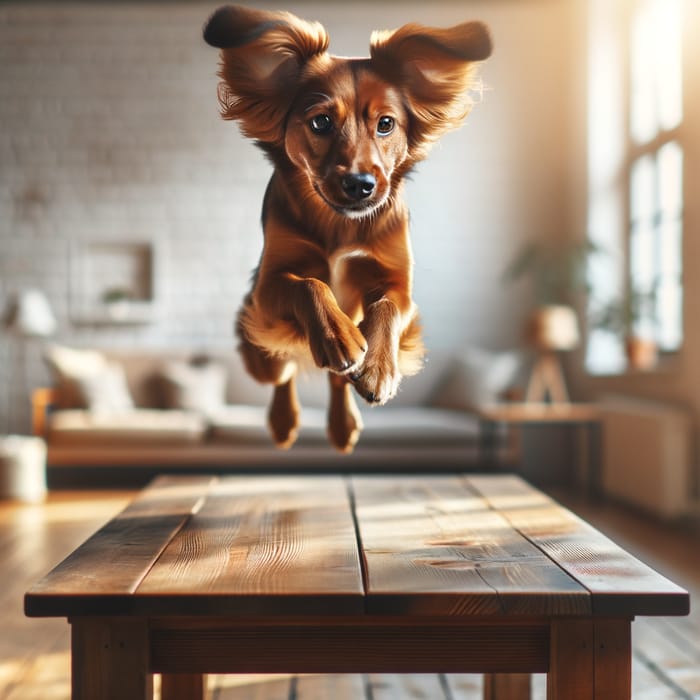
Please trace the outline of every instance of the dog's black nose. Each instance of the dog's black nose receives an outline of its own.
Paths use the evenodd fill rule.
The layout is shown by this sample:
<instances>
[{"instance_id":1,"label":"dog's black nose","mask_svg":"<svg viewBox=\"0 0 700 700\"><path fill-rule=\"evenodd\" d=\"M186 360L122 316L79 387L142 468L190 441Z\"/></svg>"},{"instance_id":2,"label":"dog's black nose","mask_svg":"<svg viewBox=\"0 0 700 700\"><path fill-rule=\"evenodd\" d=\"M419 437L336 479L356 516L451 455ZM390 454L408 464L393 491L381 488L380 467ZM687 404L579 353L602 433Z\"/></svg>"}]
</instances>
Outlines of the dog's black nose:
<instances>
[{"instance_id":1,"label":"dog's black nose","mask_svg":"<svg viewBox=\"0 0 700 700\"><path fill-rule=\"evenodd\" d=\"M352 199L358 201L369 197L372 193L376 185L376 178L370 173L347 173L342 177L341 184L346 195Z\"/></svg>"}]
</instances>

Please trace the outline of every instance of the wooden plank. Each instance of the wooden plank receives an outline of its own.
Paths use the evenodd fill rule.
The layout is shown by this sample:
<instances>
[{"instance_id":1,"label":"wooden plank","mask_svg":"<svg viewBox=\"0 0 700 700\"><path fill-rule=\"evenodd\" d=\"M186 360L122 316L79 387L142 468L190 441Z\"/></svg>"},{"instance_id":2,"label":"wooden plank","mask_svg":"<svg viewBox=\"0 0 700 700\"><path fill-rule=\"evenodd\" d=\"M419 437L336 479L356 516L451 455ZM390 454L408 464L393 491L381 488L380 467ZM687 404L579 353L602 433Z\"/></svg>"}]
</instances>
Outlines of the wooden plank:
<instances>
[{"instance_id":1,"label":"wooden plank","mask_svg":"<svg viewBox=\"0 0 700 700\"><path fill-rule=\"evenodd\" d=\"M201 504L204 496L215 480L211 477L171 478L162 476L147 488L128 506L79 547L45 577L31 588L25 597L25 613L29 616L69 616L75 614L116 614L129 610L129 598L169 542Z\"/></svg>"},{"instance_id":2,"label":"wooden plank","mask_svg":"<svg viewBox=\"0 0 700 700\"><path fill-rule=\"evenodd\" d=\"M696 645L685 642L684 638L675 635L672 626L675 620L663 620L639 619L633 626L634 653L636 658L649 669L653 669L657 676L669 686L675 688L677 693L696 698L700 697L700 656ZM656 624L659 622L667 623L662 625Z\"/></svg>"},{"instance_id":3,"label":"wooden plank","mask_svg":"<svg viewBox=\"0 0 700 700\"><path fill-rule=\"evenodd\" d=\"M429 621L417 627L400 620L395 624L374 620L357 624L351 619L340 621L321 620L317 625L257 620L249 624L239 620L179 620L177 624L158 621L151 622L151 670L156 673L176 673L185 668L194 673L447 673L462 672L529 673L546 672L549 664L549 629L545 622L502 624L490 621L481 625L470 624L462 626L441 618L434 622Z\"/></svg>"},{"instance_id":4,"label":"wooden plank","mask_svg":"<svg viewBox=\"0 0 700 700\"><path fill-rule=\"evenodd\" d=\"M467 489L459 476L423 477L354 477L351 482L355 500L355 509L366 569L367 609L372 614L453 615L485 616L504 614L515 616L586 614L590 609L588 592L513 528L476 493Z\"/></svg>"},{"instance_id":5,"label":"wooden plank","mask_svg":"<svg viewBox=\"0 0 700 700\"><path fill-rule=\"evenodd\" d=\"M604 617L620 617L640 615L686 615L689 611L689 597L687 592L634 557L587 523L517 477L489 476L471 476L463 478L467 484L481 494L491 507L497 510L520 532L583 586L591 592L593 614Z\"/></svg>"},{"instance_id":6,"label":"wooden plank","mask_svg":"<svg viewBox=\"0 0 700 700\"><path fill-rule=\"evenodd\" d=\"M577 423L596 422L601 419L600 410L595 404L571 403L566 402L550 403L529 402L523 403L506 403L486 405L478 408L477 412L480 418L497 423Z\"/></svg>"},{"instance_id":7,"label":"wooden plank","mask_svg":"<svg viewBox=\"0 0 700 700\"><path fill-rule=\"evenodd\" d=\"M355 528L344 480L339 477L228 477L220 480L211 490L205 503L172 540L140 585L134 597L134 609L154 614L280 615L289 614L343 614L363 612L363 584Z\"/></svg>"}]
</instances>

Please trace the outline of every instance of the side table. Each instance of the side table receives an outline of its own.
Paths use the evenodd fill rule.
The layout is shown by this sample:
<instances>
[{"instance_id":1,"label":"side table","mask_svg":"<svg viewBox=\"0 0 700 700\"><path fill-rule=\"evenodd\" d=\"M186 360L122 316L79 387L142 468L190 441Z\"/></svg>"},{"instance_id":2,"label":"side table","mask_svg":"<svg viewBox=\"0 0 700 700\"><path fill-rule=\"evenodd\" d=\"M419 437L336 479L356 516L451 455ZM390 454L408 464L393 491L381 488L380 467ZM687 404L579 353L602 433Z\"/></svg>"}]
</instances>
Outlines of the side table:
<instances>
[{"instance_id":1,"label":"side table","mask_svg":"<svg viewBox=\"0 0 700 700\"><path fill-rule=\"evenodd\" d=\"M498 444L497 433L499 426L515 427L519 430L528 425L570 425L576 427L583 435L582 443L584 455L578 458L576 466L576 477L586 485L590 491L597 489L600 482L601 454L601 418L599 409L595 404L560 402L550 403L528 402L513 402L484 405L477 410L481 425L481 454L484 464L494 467L498 462Z\"/></svg>"}]
</instances>

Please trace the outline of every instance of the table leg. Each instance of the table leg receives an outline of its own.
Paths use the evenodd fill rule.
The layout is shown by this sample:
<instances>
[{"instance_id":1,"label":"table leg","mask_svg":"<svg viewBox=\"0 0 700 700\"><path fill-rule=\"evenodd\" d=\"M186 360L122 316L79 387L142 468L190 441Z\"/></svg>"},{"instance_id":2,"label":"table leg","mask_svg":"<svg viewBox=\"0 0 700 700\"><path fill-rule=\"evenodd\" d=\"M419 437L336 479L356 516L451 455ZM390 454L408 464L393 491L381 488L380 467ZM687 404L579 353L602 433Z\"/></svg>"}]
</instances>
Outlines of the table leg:
<instances>
[{"instance_id":1,"label":"table leg","mask_svg":"<svg viewBox=\"0 0 700 700\"><path fill-rule=\"evenodd\" d=\"M607 700L628 700L631 696L631 620L602 620L596 622L594 631L595 639L595 697Z\"/></svg>"},{"instance_id":2,"label":"table leg","mask_svg":"<svg viewBox=\"0 0 700 700\"><path fill-rule=\"evenodd\" d=\"M207 690L207 676L203 674L163 674L161 678L161 700L204 700L208 697Z\"/></svg>"},{"instance_id":3,"label":"table leg","mask_svg":"<svg viewBox=\"0 0 700 700\"><path fill-rule=\"evenodd\" d=\"M550 668L547 679L547 700L631 700L631 620L563 621L552 623L550 647Z\"/></svg>"},{"instance_id":4,"label":"table leg","mask_svg":"<svg viewBox=\"0 0 700 700\"><path fill-rule=\"evenodd\" d=\"M71 620L72 626L71 644L72 648L72 700L153 700L153 680L149 670L149 651L147 626L145 621L108 618L75 618Z\"/></svg>"},{"instance_id":5,"label":"table leg","mask_svg":"<svg viewBox=\"0 0 700 700\"><path fill-rule=\"evenodd\" d=\"M484 674L484 679L483 700L530 700L531 696L531 678L530 674Z\"/></svg>"}]
</instances>

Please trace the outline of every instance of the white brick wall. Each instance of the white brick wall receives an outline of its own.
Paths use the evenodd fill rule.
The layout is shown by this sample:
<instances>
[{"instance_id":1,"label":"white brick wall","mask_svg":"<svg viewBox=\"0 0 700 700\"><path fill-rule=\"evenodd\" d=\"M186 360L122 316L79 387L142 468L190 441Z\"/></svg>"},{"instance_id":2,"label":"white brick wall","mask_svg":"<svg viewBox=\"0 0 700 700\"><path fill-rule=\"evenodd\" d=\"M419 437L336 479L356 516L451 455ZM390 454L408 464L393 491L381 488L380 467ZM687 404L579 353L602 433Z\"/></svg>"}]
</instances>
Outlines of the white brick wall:
<instances>
[{"instance_id":1,"label":"white brick wall","mask_svg":"<svg viewBox=\"0 0 700 700\"><path fill-rule=\"evenodd\" d=\"M87 346L233 346L231 322L260 252L259 210L270 168L260 153L240 136L236 127L219 119L216 95L217 53L201 41L201 26L217 3L202 2L27 3L14 1L0 4L0 307L19 289L36 286L47 292L60 323L58 340ZM563 197L549 197L559 184L566 153L561 127L565 96L549 94L547 112L511 119L523 96L533 96L533 87L522 85L522 77L538 72L538 79L558 82L567 62L541 61L552 41L564 43L565 3L532 0L525 12L512 3L367 3L367 13L341 4L298 2L288 6L306 17L322 19L331 32L333 51L357 55L367 51L370 30L414 20L445 25L476 16L491 22L499 52L484 73L496 89L474 113L467 128L451 136L416 173L409 189L413 212L417 299L422 308L429 345L454 348L465 342L494 346L515 345L519 336L519 314L527 303L502 288L501 273L505 260L521 238L561 228ZM136 238L158 242L158 318L143 326L85 326L72 322L69 293L70 249L79 241L110 241ZM28 430L24 382L7 369L12 339L0 334L0 412L0 432L7 428L8 401L20 407L11 429ZM36 344L29 359L29 385L45 380ZM534 163L528 145L545 136L550 145ZM536 44L522 36L527 22L544 34ZM527 206L533 201L547 204L547 212ZM517 123L518 133L506 133Z\"/></svg>"}]
</instances>

